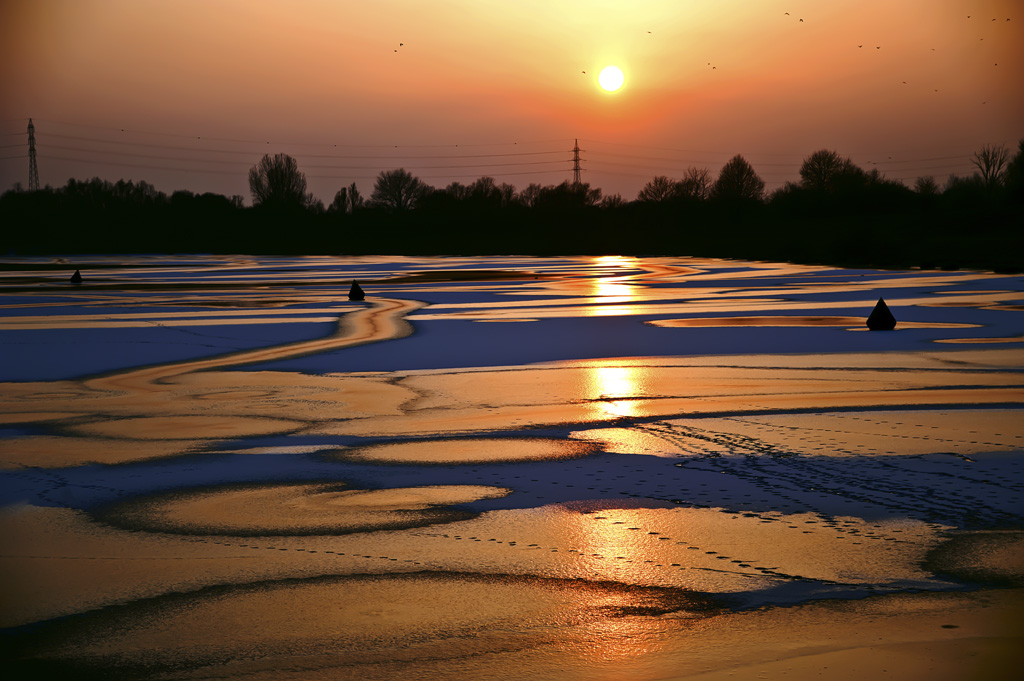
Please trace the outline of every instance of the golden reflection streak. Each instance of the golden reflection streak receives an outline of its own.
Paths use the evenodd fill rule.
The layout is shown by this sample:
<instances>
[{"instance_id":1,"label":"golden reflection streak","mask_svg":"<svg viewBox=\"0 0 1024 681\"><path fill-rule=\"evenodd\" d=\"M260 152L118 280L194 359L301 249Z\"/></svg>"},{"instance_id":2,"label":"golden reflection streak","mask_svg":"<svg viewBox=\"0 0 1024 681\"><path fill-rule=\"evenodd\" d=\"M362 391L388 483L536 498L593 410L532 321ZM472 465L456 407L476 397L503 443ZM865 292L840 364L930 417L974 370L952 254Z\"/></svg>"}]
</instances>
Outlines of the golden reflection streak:
<instances>
[{"instance_id":1,"label":"golden reflection streak","mask_svg":"<svg viewBox=\"0 0 1024 681\"><path fill-rule=\"evenodd\" d=\"M657 568L647 561L643 546L648 534L628 529L641 523L638 513L625 510L611 510L589 514L572 514L572 519L566 518L571 527L571 536L580 548L580 552L589 565L595 579L612 581L625 584L656 584L661 582L655 573ZM636 658L650 653L662 647L653 635L663 626L656 617L613 617L596 619L586 624L584 638L588 645L579 653L589 659L608 661ZM625 603L620 593L613 597L591 597L590 608L597 611L603 608L626 608L643 605L640 598L631 595Z\"/></svg>"},{"instance_id":2,"label":"golden reflection streak","mask_svg":"<svg viewBox=\"0 0 1024 681\"><path fill-rule=\"evenodd\" d=\"M86 388L108 391L135 391L152 393L163 390L159 382L170 377L192 372L259 362L273 361L406 336L412 332L411 325L403 318L410 312L425 305L418 301L398 299L376 299L370 307L360 309L342 316L336 332L325 338L280 345L196 360L166 364L123 372L86 381Z\"/></svg>"},{"instance_id":3,"label":"golden reflection streak","mask_svg":"<svg viewBox=\"0 0 1024 681\"><path fill-rule=\"evenodd\" d=\"M615 418L641 415L636 401L646 393L645 388L647 367L602 365L586 368L587 394L586 399L600 401L599 408L603 415Z\"/></svg>"},{"instance_id":4,"label":"golden reflection streak","mask_svg":"<svg viewBox=\"0 0 1024 681\"><path fill-rule=\"evenodd\" d=\"M742 312L761 313L770 310L812 310L819 311L838 308L863 308L866 314L877 302L877 298L851 301L800 301L778 298L691 299L683 302L651 303L643 296L635 296L630 306L616 306L617 314L642 315L684 314L703 314L726 311L736 313ZM576 316L595 316L601 314L600 306L593 305L595 299L564 299L578 304L555 305L558 301L549 301L541 306L535 301L508 302L437 306L437 310L473 308L473 312L434 312L416 315L414 319L425 320L457 319L472 316L476 318L492 318L507 313L502 308L515 308L516 315L534 318L564 318ZM888 304L902 308L916 306L990 306L1005 301L1016 301L1022 298L1020 292L978 297L971 293L962 295L944 295L940 297L902 298Z\"/></svg>"},{"instance_id":5,"label":"golden reflection streak","mask_svg":"<svg viewBox=\"0 0 1024 681\"><path fill-rule=\"evenodd\" d=\"M638 287L630 283L631 275L616 270L634 269L638 266L635 258L616 256L602 256L594 259L594 263L607 272L602 272L602 276L590 281L590 293L599 304L592 307L584 308L583 314L587 316L622 316L631 314L629 304L638 301L642 298L638 293ZM614 303L623 303L626 305L611 305Z\"/></svg>"}]
</instances>

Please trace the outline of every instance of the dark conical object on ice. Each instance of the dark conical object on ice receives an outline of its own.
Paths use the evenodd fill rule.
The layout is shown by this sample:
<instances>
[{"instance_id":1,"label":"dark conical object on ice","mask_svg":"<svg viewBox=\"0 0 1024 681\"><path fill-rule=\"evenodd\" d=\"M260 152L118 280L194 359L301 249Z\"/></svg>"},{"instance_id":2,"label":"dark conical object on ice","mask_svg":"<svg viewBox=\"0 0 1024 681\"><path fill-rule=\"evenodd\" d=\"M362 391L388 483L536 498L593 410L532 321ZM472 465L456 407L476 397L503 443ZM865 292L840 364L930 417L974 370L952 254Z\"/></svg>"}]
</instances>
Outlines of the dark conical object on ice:
<instances>
[{"instance_id":1,"label":"dark conical object on ice","mask_svg":"<svg viewBox=\"0 0 1024 681\"><path fill-rule=\"evenodd\" d=\"M70 283L78 284L82 283L83 279L81 275L79 270L75 270L77 271L70 277Z\"/></svg>"},{"instance_id":2,"label":"dark conical object on ice","mask_svg":"<svg viewBox=\"0 0 1024 681\"><path fill-rule=\"evenodd\" d=\"M353 280L348 296L349 300L356 301L360 301L364 300L365 296L364 292L355 280Z\"/></svg>"},{"instance_id":3,"label":"dark conical object on ice","mask_svg":"<svg viewBox=\"0 0 1024 681\"><path fill-rule=\"evenodd\" d=\"M875 307L867 319L867 325L870 330L891 330L895 328L896 324L896 320L890 311L883 299L880 297Z\"/></svg>"}]
</instances>

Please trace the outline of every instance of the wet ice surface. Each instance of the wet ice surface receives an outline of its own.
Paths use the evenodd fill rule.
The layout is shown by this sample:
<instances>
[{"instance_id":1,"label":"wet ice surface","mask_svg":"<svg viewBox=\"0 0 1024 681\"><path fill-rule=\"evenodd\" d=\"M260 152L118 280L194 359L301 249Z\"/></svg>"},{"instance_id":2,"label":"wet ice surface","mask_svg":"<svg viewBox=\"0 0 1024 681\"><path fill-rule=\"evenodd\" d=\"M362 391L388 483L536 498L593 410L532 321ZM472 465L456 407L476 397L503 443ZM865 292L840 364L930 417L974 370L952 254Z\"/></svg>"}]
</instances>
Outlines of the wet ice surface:
<instances>
[{"instance_id":1,"label":"wet ice surface","mask_svg":"<svg viewBox=\"0 0 1024 681\"><path fill-rule=\"evenodd\" d=\"M373 298L390 297L426 301L430 306L408 316L417 332L404 338L255 366L309 372L422 369L505 365L584 358L937 349L933 342L963 341L1024 343L1020 277L968 272L884 272L723 261L613 258L595 259L430 259L224 258L141 259L136 268L109 257L79 288L68 284L62 272L0 272L6 300L0 321L5 362L0 368L0 380L52 380L324 336L341 315L363 305L347 301L347 285L352 278L370 284ZM823 326L812 317L865 319L878 297L885 297L903 325L887 337L845 330L850 326ZM514 271L520 278L462 280L458 272ZM785 326L765 326L764 317L777 316ZM758 318L756 334L740 320ZM409 276L439 270L439 277ZM716 318L730 326L707 327Z\"/></svg>"},{"instance_id":2,"label":"wet ice surface","mask_svg":"<svg viewBox=\"0 0 1024 681\"><path fill-rule=\"evenodd\" d=\"M966 583L926 568L928 555L952 535L1020 530L1024 516L1024 279L984 273L881 272L720 261L613 258L527 259L142 258L89 271L78 288L49 271L0 272L0 406L0 490L6 632L28 659L63 660L78 670L116 666L131 677L219 668L229 677L257 677L300 661L312 670L354 669L370 660L448 659L556 645L571 650L653 635L671 625L761 605L910 591L963 589ZM882 296L902 324L893 332L867 332L859 323ZM367 303L350 303L345 295L353 278L367 291ZM325 608L318 617L290 617L287 609ZM224 631L242 620L260 623L228 636ZM361 652L346 658L331 641Z\"/></svg>"}]
</instances>

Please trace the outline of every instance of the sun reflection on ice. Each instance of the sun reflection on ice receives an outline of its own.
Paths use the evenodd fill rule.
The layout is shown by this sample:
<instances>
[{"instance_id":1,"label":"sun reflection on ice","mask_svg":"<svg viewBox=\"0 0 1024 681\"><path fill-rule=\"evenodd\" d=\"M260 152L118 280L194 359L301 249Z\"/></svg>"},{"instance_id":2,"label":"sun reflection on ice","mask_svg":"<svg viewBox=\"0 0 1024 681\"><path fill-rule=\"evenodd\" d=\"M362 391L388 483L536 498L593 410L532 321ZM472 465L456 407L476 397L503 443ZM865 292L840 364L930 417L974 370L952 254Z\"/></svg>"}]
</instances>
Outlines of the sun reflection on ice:
<instances>
[{"instance_id":1,"label":"sun reflection on ice","mask_svg":"<svg viewBox=\"0 0 1024 681\"><path fill-rule=\"evenodd\" d=\"M638 287L630 282L633 276L630 272L636 269L636 258L617 256L602 256L594 259L594 263L598 266L600 276L590 282L592 288L590 292L597 304L587 308L586 312L587 316L620 316L630 314L629 304L642 300Z\"/></svg>"},{"instance_id":2,"label":"sun reflection on ice","mask_svg":"<svg viewBox=\"0 0 1024 681\"><path fill-rule=\"evenodd\" d=\"M643 547L637 543L640 537L635 530L630 530L626 522L605 522L606 517L601 512L594 514L574 514L573 536L579 544L581 554L589 564L592 572L599 579L605 579L630 584L638 584L649 582L650 575L644 572L650 572L649 565L644 563Z\"/></svg>"},{"instance_id":3,"label":"sun reflection on ice","mask_svg":"<svg viewBox=\"0 0 1024 681\"><path fill-rule=\"evenodd\" d=\"M614 418L641 415L639 399L646 396L646 372L650 370L646 367L624 366L597 366L589 369L587 375L590 384L587 387L588 399L600 401L599 408L604 415Z\"/></svg>"},{"instance_id":4,"label":"sun reflection on ice","mask_svg":"<svg viewBox=\"0 0 1024 681\"><path fill-rule=\"evenodd\" d=\"M588 665L597 665L611 663L619 664L634 659L641 658L664 649L663 639L657 635L667 629L666 624L657 618L643 617L615 617L590 621L583 628L582 637L587 643L580 651L580 655Z\"/></svg>"}]
</instances>

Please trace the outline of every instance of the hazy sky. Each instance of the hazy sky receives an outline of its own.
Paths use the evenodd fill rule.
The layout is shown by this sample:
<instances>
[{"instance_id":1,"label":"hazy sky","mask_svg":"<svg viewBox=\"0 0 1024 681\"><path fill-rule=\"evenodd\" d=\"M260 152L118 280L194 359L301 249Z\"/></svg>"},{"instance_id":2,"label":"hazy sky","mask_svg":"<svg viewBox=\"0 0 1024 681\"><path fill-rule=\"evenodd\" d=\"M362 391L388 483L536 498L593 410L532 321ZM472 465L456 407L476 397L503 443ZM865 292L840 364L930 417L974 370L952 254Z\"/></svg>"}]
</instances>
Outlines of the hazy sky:
<instances>
[{"instance_id":1,"label":"hazy sky","mask_svg":"<svg viewBox=\"0 0 1024 681\"><path fill-rule=\"evenodd\" d=\"M986 143L1015 147L1024 132L1024 0L429 0L0 0L0 190L28 181L27 120L34 118L40 181L62 186L69 177L147 180L166 192L183 189L249 196L246 172L264 153L286 152L296 157L313 193L328 203L340 186L354 182L368 195L378 171L404 166L435 187L488 175L523 188L529 183L554 184L571 178L573 141L579 138L584 181L630 199L656 173L679 177L691 164L717 171L733 154L743 154L772 188L797 177L801 159L827 147L910 184L919 175L970 174L969 155ZM608 94L597 85L598 71L611 63L625 71L625 86Z\"/></svg>"}]
</instances>

